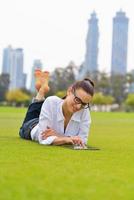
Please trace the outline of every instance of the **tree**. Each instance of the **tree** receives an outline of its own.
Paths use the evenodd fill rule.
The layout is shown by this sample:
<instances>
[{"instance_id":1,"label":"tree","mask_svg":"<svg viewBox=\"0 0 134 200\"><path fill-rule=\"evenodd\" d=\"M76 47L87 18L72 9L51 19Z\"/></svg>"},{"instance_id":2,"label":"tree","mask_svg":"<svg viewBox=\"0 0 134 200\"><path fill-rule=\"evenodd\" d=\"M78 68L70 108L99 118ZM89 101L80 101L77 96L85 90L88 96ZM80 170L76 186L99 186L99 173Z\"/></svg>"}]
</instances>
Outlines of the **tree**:
<instances>
[{"instance_id":1,"label":"tree","mask_svg":"<svg viewBox=\"0 0 134 200\"><path fill-rule=\"evenodd\" d=\"M1 74L0 77L0 101L4 101L5 99L5 95L8 90L9 84L9 75L7 74Z\"/></svg>"},{"instance_id":2,"label":"tree","mask_svg":"<svg viewBox=\"0 0 134 200\"><path fill-rule=\"evenodd\" d=\"M129 94L126 99L125 102L126 107L126 111L134 111L134 94Z\"/></svg>"},{"instance_id":3,"label":"tree","mask_svg":"<svg viewBox=\"0 0 134 200\"><path fill-rule=\"evenodd\" d=\"M98 91L103 93L105 95L109 95L110 93L110 78L107 73L103 72L99 72L101 73L98 73L98 80L96 86L97 89L98 87Z\"/></svg>"},{"instance_id":4,"label":"tree","mask_svg":"<svg viewBox=\"0 0 134 200\"><path fill-rule=\"evenodd\" d=\"M110 77L107 73L103 72L96 71L96 72L89 73L89 71L86 75L87 78L91 78L93 81L95 85L95 91L97 92L101 92L106 95L109 95L110 93L110 84L111 86L110 81Z\"/></svg>"},{"instance_id":5,"label":"tree","mask_svg":"<svg viewBox=\"0 0 134 200\"><path fill-rule=\"evenodd\" d=\"M61 98L65 97L66 95L66 90L62 90L64 91L58 91L55 95Z\"/></svg>"},{"instance_id":6,"label":"tree","mask_svg":"<svg viewBox=\"0 0 134 200\"><path fill-rule=\"evenodd\" d=\"M65 68L60 68L60 67L55 69L52 74L51 74L49 83L50 89L49 93L48 94L48 95L52 95L59 91L61 91L66 90L69 86L73 84L75 80L75 64L74 66L73 62L70 62L68 66Z\"/></svg>"},{"instance_id":7,"label":"tree","mask_svg":"<svg viewBox=\"0 0 134 200\"><path fill-rule=\"evenodd\" d=\"M134 74L130 72L128 74L127 72L126 78L128 83L130 84L134 82Z\"/></svg>"},{"instance_id":8,"label":"tree","mask_svg":"<svg viewBox=\"0 0 134 200\"><path fill-rule=\"evenodd\" d=\"M109 95L105 96L101 93L95 93L94 97L93 98L93 104L97 106L97 110L102 110L102 106L103 107L103 111L107 111L107 107L108 109L109 105L112 105L114 101L114 98L113 97Z\"/></svg>"},{"instance_id":9,"label":"tree","mask_svg":"<svg viewBox=\"0 0 134 200\"><path fill-rule=\"evenodd\" d=\"M104 97L103 101L105 105L109 105L113 104L115 100L114 97L110 96L111 95L108 95L104 96Z\"/></svg>"},{"instance_id":10,"label":"tree","mask_svg":"<svg viewBox=\"0 0 134 200\"><path fill-rule=\"evenodd\" d=\"M95 93L93 99L93 104L98 105L103 105L104 103L104 97L102 93Z\"/></svg>"},{"instance_id":11,"label":"tree","mask_svg":"<svg viewBox=\"0 0 134 200\"><path fill-rule=\"evenodd\" d=\"M115 101L113 97L109 95L104 95L100 92L101 93L95 93L93 99L93 104L100 105L109 105L113 104L114 100Z\"/></svg>"},{"instance_id":12,"label":"tree","mask_svg":"<svg viewBox=\"0 0 134 200\"><path fill-rule=\"evenodd\" d=\"M126 86L127 80L126 76L122 75L112 75L111 78L111 87L110 91L111 89L111 94L115 99L116 102L120 105L126 97L127 93Z\"/></svg>"},{"instance_id":13,"label":"tree","mask_svg":"<svg viewBox=\"0 0 134 200\"><path fill-rule=\"evenodd\" d=\"M6 93L6 100L12 105L18 105L18 106L23 104L27 104L25 103L29 102L30 98L31 97L19 89L15 89L17 90L11 90Z\"/></svg>"}]
</instances>

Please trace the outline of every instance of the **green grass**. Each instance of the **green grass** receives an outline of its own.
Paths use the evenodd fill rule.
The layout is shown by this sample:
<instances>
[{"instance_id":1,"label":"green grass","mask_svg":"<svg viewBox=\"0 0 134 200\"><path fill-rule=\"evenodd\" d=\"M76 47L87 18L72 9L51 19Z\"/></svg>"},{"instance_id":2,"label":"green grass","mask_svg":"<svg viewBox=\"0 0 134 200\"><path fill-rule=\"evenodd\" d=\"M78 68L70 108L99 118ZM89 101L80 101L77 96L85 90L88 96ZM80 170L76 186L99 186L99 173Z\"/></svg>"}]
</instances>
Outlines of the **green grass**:
<instances>
[{"instance_id":1,"label":"green grass","mask_svg":"<svg viewBox=\"0 0 134 200\"><path fill-rule=\"evenodd\" d=\"M19 108L8 108L0 107L0 200L41 200L45 199L52 200L113 200L134 200L134 113L92 113L92 121L91 134L89 140L89 144L100 148L100 151L78 151L67 149L62 147L46 146L39 145L38 143L24 140L19 138L18 131L25 113L27 109Z\"/></svg>"}]
</instances>

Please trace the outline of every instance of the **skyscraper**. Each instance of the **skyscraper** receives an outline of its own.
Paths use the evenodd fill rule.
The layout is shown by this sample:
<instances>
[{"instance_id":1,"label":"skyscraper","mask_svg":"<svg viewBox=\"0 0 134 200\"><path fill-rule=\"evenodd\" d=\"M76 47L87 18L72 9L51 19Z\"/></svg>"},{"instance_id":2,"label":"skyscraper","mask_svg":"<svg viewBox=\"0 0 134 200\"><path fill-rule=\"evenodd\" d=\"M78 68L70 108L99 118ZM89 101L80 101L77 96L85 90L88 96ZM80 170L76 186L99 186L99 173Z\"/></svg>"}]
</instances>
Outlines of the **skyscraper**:
<instances>
[{"instance_id":1,"label":"skyscraper","mask_svg":"<svg viewBox=\"0 0 134 200\"><path fill-rule=\"evenodd\" d=\"M113 19L113 30L112 47L112 51L111 68L111 73L115 75L119 74L121 75L125 75L127 70L127 53L128 35L128 25L129 19L126 17L125 12L124 12L120 10L120 11L116 13L116 15Z\"/></svg>"},{"instance_id":2,"label":"skyscraper","mask_svg":"<svg viewBox=\"0 0 134 200\"><path fill-rule=\"evenodd\" d=\"M13 50L10 44L8 47L3 50L3 57L2 70L2 74L10 74L11 65L12 61L12 56Z\"/></svg>"},{"instance_id":3,"label":"skyscraper","mask_svg":"<svg viewBox=\"0 0 134 200\"><path fill-rule=\"evenodd\" d=\"M23 53L23 49L21 48L16 48L18 49L14 49L12 57L13 61L11 65L10 74L10 89L24 88L25 86L24 80L24 76L25 76L23 72L23 57L24 57Z\"/></svg>"},{"instance_id":4,"label":"skyscraper","mask_svg":"<svg viewBox=\"0 0 134 200\"><path fill-rule=\"evenodd\" d=\"M23 53L23 49L20 48L14 49L10 46L9 46L3 50L3 62L2 73L5 74L5 73L9 74L10 81L9 88L10 90L14 89L25 88L26 80L26 74L23 73L23 57L24 57Z\"/></svg>"},{"instance_id":5,"label":"skyscraper","mask_svg":"<svg viewBox=\"0 0 134 200\"><path fill-rule=\"evenodd\" d=\"M98 20L94 11L91 15L91 17L88 21L88 30L86 42L86 49L85 60L83 64L79 74L79 78L81 78L85 77L87 73L93 73L97 71L98 71L98 45L99 35Z\"/></svg>"},{"instance_id":6,"label":"skyscraper","mask_svg":"<svg viewBox=\"0 0 134 200\"><path fill-rule=\"evenodd\" d=\"M31 80L31 82L30 91L34 93L35 91L35 80L34 73L35 69L41 69L42 71L42 64L40 60L38 59L34 60L34 61L32 69Z\"/></svg>"}]
</instances>

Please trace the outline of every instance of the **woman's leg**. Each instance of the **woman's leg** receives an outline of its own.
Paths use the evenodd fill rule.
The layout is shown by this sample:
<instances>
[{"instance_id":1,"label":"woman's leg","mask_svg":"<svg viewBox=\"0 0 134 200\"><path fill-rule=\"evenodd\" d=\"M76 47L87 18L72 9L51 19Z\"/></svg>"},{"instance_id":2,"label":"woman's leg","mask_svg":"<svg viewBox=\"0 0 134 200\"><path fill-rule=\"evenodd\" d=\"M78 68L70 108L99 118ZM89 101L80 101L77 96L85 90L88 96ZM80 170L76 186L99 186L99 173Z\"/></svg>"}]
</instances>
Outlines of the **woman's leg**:
<instances>
[{"instance_id":1,"label":"woman's leg","mask_svg":"<svg viewBox=\"0 0 134 200\"><path fill-rule=\"evenodd\" d=\"M44 101L36 101L38 102L31 103L28 108L26 115L24 119L23 124L29 121L30 120L34 119L35 118L39 118L40 113L42 105Z\"/></svg>"},{"instance_id":2,"label":"woman's leg","mask_svg":"<svg viewBox=\"0 0 134 200\"><path fill-rule=\"evenodd\" d=\"M31 139L29 132L29 129L31 132L31 128L33 128L38 122L39 117L42 105L44 101L44 97L45 95L49 90L48 81L49 77L49 73L47 72L41 72L40 70L40 74L39 76L39 71L38 69L38 74L35 74L36 81L35 86L38 91L38 92L34 100L34 102L29 105L27 112L25 117L21 128L20 129L20 136L26 139ZM35 73L37 72L36 70Z\"/></svg>"},{"instance_id":3,"label":"woman's leg","mask_svg":"<svg viewBox=\"0 0 134 200\"><path fill-rule=\"evenodd\" d=\"M34 100L34 103L30 104L27 111L26 116L23 123L25 123L30 120L35 118L39 118L40 113L42 105L43 104L45 95L49 90L48 82L49 78L49 72L45 71L46 72L40 72L42 71L38 69L36 70L35 71L35 87L37 90L38 91L36 96Z\"/></svg>"}]
</instances>

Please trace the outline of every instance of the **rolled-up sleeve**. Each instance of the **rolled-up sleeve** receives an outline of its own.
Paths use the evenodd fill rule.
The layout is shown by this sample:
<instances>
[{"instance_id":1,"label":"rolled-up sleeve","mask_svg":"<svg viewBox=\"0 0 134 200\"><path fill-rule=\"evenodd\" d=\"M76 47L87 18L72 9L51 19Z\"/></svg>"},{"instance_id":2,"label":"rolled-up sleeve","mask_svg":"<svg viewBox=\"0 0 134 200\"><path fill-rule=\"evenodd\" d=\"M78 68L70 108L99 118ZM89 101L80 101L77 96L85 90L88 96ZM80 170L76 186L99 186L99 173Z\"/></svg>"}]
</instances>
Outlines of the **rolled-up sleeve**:
<instances>
[{"instance_id":1,"label":"rolled-up sleeve","mask_svg":"<svg viewBox=\"0 0 134 200\"><path fill-rule=\"evenodd\" d=\"M87 144L89 135L91 122L91 118L89 110L85 110L85 112L83 112L83 113L80 124L79 134L77 134L81 137L84 144Z\"/></svg>"},{"instance_id":2,"label":"rolled-up sleeve","mask_svg":"<svg viewBox=\"0 0 134 200\"><path fill-rule=\"evenodd\" d=\"M52 126L52 114L50 102L48 97L44 102L42 106L42 107L39 119L39 131L38 140L40 144L48 145L52 144L54 140L57 137L55 136L51 136L46 139L42 139L41 134L43 132L49 127L51 128Z\"/></svg>"},{"instance_id":3,"label":"rolled-up sleeve","mask_svg":"<svg viewBox=\"0 0 134 200\"><path fill-rule=\"evenodd\" d=\"M40 142L38 143L45 145L49 145L53 143L53 141L58 137L56 136L50 136L46 139L38 141Z\"/></svg>"}]
</instances>

